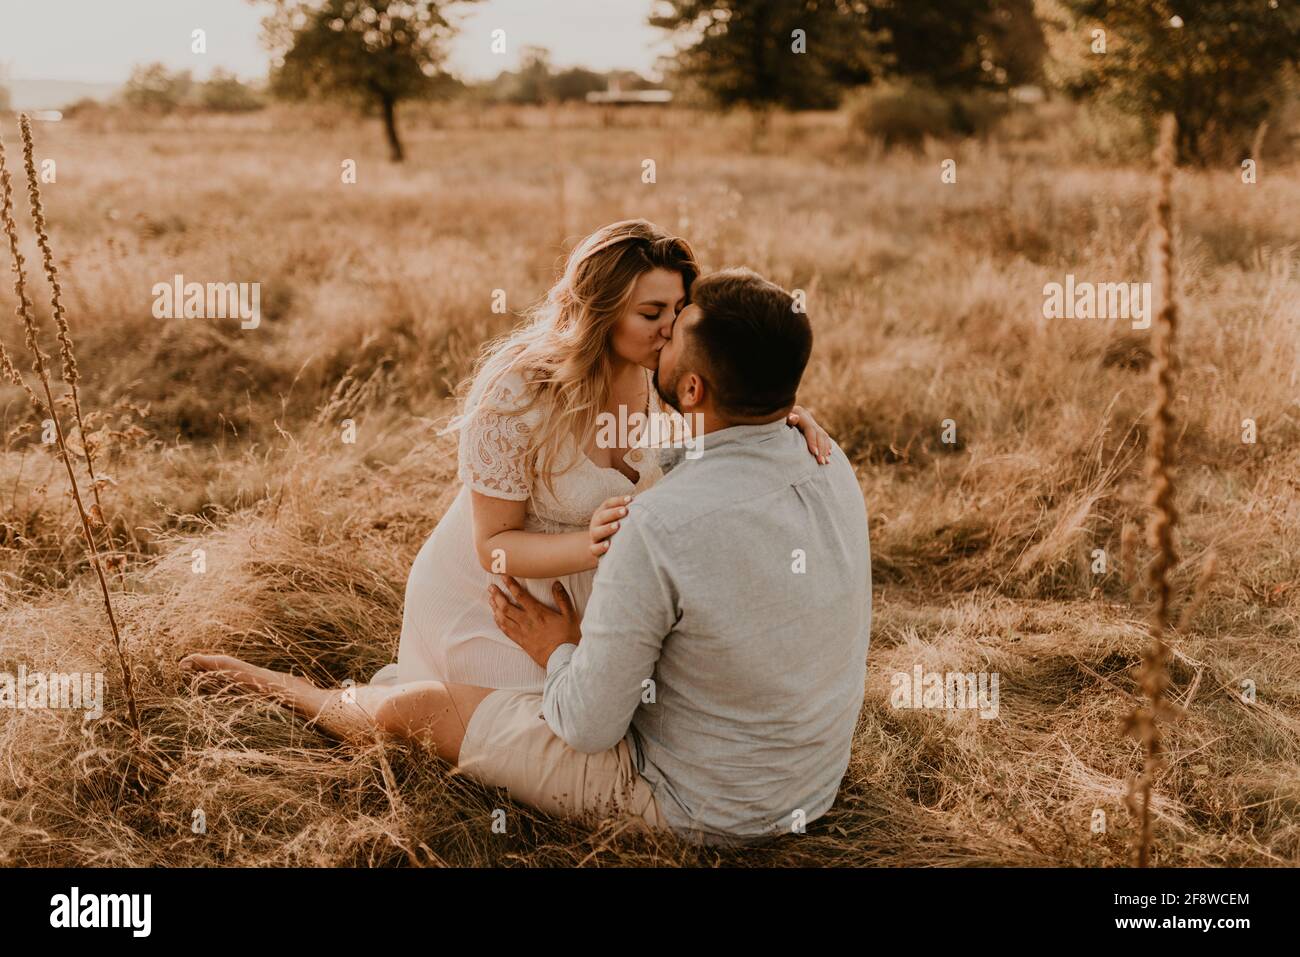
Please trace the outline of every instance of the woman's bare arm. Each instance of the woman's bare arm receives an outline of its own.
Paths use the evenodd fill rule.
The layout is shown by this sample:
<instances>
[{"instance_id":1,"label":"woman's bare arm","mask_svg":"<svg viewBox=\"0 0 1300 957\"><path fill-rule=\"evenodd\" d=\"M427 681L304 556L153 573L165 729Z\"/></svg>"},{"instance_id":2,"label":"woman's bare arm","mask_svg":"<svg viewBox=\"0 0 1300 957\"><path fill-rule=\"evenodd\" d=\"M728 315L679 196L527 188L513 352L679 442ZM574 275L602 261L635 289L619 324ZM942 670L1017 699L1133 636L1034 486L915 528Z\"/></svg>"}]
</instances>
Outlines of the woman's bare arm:
<instances>
[{"instance_id":1,"label":"woman's bare arm","mask_svg":"<svg viewBox=\"0 0 1300 957\"><path fill-rule=\"evenodd\" d=\"M527 502L506 500L485 495L470 489L475 546L480 565L486 570L498 574L508 574L517 578L552 578L592 569L597 566L597 557L591 553L592 537L588 530L554 534L523 531Z\"/></svg>"}]
</instances>

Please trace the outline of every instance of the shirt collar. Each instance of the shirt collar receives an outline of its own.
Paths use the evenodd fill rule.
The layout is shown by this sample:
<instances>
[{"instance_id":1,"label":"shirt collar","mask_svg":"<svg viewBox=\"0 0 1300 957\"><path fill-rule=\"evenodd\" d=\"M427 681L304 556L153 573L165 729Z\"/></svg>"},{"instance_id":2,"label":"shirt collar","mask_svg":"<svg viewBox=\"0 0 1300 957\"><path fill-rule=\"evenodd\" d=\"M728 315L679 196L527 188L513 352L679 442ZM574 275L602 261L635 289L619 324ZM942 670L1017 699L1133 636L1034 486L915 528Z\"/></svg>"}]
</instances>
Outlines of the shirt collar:
<instances>
[{"instance_id":1,"label":"shirt collar","mask_svg":"<svg viewBox=\"0 0 1300 957\"><path fill-rule=\"evenodd\" d=\"M733 443L744 444L752 444L764 441L776 435L780 434L782 430L790 427L784 418L769 423L756 425L737 425L705 433L701 438L704 450Z\"/></svg>"}]
</instances>

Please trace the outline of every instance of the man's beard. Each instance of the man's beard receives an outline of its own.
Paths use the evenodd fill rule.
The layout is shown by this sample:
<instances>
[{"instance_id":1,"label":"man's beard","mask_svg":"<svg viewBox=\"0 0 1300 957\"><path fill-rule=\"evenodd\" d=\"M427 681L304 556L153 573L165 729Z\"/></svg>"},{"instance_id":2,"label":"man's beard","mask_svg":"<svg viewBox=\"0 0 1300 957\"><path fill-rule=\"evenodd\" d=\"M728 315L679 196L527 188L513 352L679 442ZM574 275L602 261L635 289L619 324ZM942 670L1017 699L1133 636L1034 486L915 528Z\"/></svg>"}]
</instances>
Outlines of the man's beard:
<instances>
[{"instance_id":1,"label":"man's beard","mask_svg":"<svg viewBox=\"0 0 1300 957\"><path fill-rule=\"evenodd\" d=\"M652 376L652 381L661 401L680 414L681 410L675 393L676 377L671 385L674 387L672 391L665 390L660 382L659 374L659 370L657 367Z\"/></svg>"}]
</instances>

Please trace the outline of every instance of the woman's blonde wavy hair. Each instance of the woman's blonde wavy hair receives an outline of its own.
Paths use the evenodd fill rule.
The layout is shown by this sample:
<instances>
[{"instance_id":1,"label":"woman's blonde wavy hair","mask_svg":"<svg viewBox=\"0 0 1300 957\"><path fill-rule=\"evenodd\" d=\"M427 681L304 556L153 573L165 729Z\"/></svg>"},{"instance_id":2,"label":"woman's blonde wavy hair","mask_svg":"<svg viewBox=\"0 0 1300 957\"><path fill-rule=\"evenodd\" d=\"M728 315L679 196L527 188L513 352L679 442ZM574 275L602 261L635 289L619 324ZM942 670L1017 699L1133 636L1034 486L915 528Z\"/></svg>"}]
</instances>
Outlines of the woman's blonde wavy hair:
<instances>
[{"instance_id":1,"label":"woman's blonde wavy hair","mask_svg":"<svg viewBox=\"0 0 1300 957\"><path fill-rule=\"evenodd\" d=\"M543 451L541 480L550 489L558 456L552 454L566 435L579 439L594 434L597 416L611 389L611 339L614 326L627 309L634 284L641 275L658 267L680 273L687 296L700 268L688 242L641 218L608 224L583 239L570 253L562 275L543 300L528 311L524 323L508 334L486 345L472 375L460 389L467 394L461 414L449 428L459 428L480 408L519 416L538 406L550 410L539 428L529 434L523 465L533 475ZM491 398L496 382L513 371L521 374L530 387L524 403L508 408L494 408Z\"/></svg>"}]
</instances>

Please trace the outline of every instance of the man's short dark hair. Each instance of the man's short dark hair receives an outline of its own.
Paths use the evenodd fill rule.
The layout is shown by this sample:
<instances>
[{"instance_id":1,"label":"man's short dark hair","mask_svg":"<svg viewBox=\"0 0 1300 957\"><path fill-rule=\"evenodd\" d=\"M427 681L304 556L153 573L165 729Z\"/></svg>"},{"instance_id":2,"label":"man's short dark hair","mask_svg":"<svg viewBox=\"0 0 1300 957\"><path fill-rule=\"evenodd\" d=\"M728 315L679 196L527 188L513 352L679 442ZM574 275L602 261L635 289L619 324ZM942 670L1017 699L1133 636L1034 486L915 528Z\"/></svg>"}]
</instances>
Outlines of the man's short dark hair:
<instances>
[{"instance_id":1,"label":"man's short dark hair","mask_svg":"<svg viewBox=\"0 0 1300 957\"><path fill-rule=\"evenodd\" d=\"M755 418L771 415L795 403L798 386L812 349L812 330L806 314L795 310L795 299L785 290L747 268L732 268L698 278L691 287L690 298L702 313L692 327L689 349L702 367L699 371L713 390L715 405L722 414L738 418Z\"/></svg>"}]
</instances>

